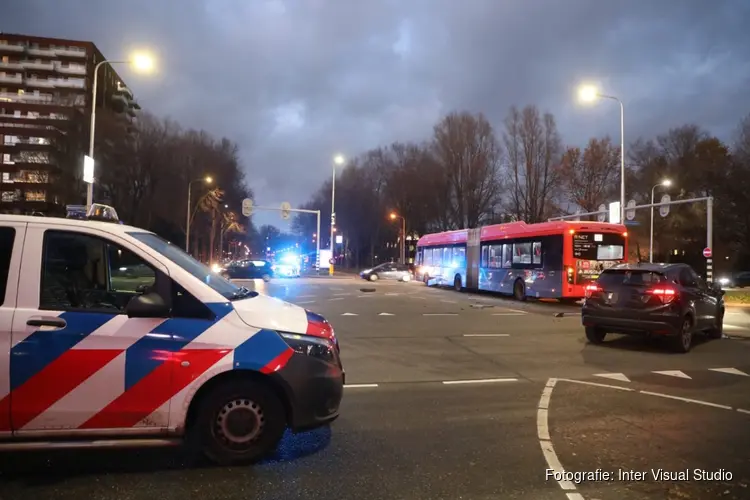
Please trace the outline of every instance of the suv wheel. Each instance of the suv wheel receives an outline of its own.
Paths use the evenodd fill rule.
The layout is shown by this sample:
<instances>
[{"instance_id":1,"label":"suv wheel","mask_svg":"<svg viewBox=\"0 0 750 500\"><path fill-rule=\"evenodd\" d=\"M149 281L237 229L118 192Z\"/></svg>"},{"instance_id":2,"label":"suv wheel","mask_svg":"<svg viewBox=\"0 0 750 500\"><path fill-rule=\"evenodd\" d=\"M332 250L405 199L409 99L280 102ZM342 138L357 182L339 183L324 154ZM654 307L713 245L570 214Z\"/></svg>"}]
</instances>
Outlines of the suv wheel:
<instances>
[{"instance_id":1,"label":"suv wheel","mask_svg":"<svg viewBox=\"0 0 750 500\"><path fill-rule=\"evenodd\" d=\"M709 338L719 339L723 337L723 322L724 310L722 309L717 315L716 319L716 323L714 327L707 331Z\"/></svg>"},{"instance_id":2,"label":"suv wheel","mask_svg":"<svg viewBox=\"0 0 750 500\"><path fill-rule=\"evenodd\" d=\"M585 327L585 333L587 338L590 343L595 344L601 344L603 341L607 333L597 328L591 327Z\"/></svg>"},{"instance_id":3,"label":"suv wheel","mask_svg":"<svg viewBox=\"0 0 750 500\"><path fill-rule=\"evenodd\" d=\"M692 320L690 316L686 316L683 320L682 326L677 337L674 338L676 352L685 353L689 352L692 346L693 331L692 324Z\"/></svg>"},{"instance_id":4,"label":"suv wheel","mask_svg":"<svg viewBox=\"0 0 750 500\"><path fill-rule=\"evenodd\" d=\"M245 381L232 381L217 387L201 402L195 423L190 432L204 454L210 459L218 464L225 465L254 462L275 450L286 428L286 415L282 403L269 387L255 382Z\"/></svg>"}]
</instances>

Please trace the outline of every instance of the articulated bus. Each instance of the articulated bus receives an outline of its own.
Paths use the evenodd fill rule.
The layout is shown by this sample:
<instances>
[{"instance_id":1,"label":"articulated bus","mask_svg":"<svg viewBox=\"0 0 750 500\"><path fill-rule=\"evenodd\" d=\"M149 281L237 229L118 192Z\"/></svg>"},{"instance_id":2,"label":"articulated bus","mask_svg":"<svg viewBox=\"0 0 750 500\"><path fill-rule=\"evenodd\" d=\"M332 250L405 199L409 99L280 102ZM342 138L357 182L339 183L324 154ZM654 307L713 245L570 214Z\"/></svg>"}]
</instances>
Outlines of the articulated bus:
<instances>
[{"instance_id":1,"label":"articulated bus","mask_svg":"<svg viewBox=\"0 0 750 500\"><path fill-rule=\"evenodd\" d=\"M457 290L479 290L511 295L520 301L529 297L568 300L583 299L586 284L596 279L601 271L627 259L627 231L624 225L595 222L559 221L534 224L518 222L424 235L417 241L416 278L429 285L452 286Z\"/></svg>"}]
</instances>

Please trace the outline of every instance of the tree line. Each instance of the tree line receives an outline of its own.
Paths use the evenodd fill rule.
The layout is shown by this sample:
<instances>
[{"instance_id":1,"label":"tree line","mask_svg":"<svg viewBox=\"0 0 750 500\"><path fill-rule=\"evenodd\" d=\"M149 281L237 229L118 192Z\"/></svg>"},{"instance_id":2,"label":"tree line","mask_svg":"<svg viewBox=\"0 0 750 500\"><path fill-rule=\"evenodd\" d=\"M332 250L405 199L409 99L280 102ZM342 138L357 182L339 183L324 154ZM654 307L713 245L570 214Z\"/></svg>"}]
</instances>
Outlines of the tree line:
<instances>
[{"instance_id":1,"label":"tree line","mask_svg":"<svg viewBox=\"0 0 750 500\"><path fill-rule=\"evenodd\" d=\"M248 234L257 234L250 221L239 215L242 200L253 195L246 183L237 145L225 138L218 139L203 130L185 129L171 119L162 119L147 113L139 113L137 119L130 119L123 113L108 108L97 112L95 143L96 177L94 201L113 205L125 223L150 230L184 247L187 225L188 186L191 185L191 253L211 263L218 258L220 241L225 252L240 249ZM52 146L54 162L58 168L57 180L50 188L50 194L60 206L82 203L85 198L86 186L82 179L83 153L88 150L89 130L89 117L80 111L69 116Z\"/></svg>"},{"instance_id":2,"label":"tree line","mask_svg":"<svg viewBox=\"0 0 750 500\"><path fill-rule=\"evenodd\" d=\"M597 211L599 206L620 199L620 147L608 136L593 138L583 147L565 146L553 115L530 105L523 108L512 107L498 130L483 115L457 111L442 118L434 127L432 137L420 143L396 143L370 150L350 159L336 180L336 233L343 235L354 265L366 265L398 256L394 243L400 227L387 217L393 211L406 218L407 234L420 234L520 220L533 224L557 216ZM685 124L652 138L641 138L626 147L626 196L640 204L650 203L652 187L669 178L672 188L656 187L656 200L668 192L673 200L707 196L714 196L714 257L719 270L750 268L750 114L738 126L733 138L726 143L698 125ZM655 261L686 261L701 268L705 263L700 251L706 246L706 203L673 205L667 217L655 216ZM631 259L648 260L650 219L648 210L639 210L630 226ZM322 211L322 246L326 248L330 229L331 180L325 180L302 208ZM296 217L292 229L307 242L315 230L315 221L307 217Z\"/></svg>"}]
</instances>

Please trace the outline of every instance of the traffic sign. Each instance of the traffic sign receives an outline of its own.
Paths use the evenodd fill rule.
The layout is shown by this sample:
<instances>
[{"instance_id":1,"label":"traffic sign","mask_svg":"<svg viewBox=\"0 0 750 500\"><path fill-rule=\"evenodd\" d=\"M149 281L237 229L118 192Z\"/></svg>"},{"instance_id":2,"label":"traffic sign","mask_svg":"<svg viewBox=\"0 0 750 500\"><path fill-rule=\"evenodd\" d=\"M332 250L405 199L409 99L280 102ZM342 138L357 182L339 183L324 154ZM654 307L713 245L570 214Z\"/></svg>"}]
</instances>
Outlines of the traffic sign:
<instances>
[{"instance_id":1,"label":"traffic sign","mask_svg":"<svg viewBox=\"0 0 750 500\"><path fill-rule=\"evenodd\" d=\"M246 217L248 217L252 215L253 211L253 203L251 199L247 198L242 201L242 215Z\"/></svg>"},{"instance_id":2,"label":"traffic sign","mask_svg":"<svg viewBox=\"0 0 750 500\"><path fill-rule=\"evenodd\" d=\"M334 211L331 216L331 225L334 226L336 225L336 215Z\"/></svg>"},{"instance_id":3,"label":"traffic sign","mask_svg":"<svg viewBox=\"0 0 750 500\"><path fill-rule=\"evenodd\" d=\"M289 202L283 202L281 205L281 213L282 219L287 220L289 219L290 215L291 206Z\"/></svg>"},{"instance_id":4,"label":"traffic sign","mask_svg":"<svg viewBox=\"0 0 750 500\"><path fill-rule=\"evenodd\" d=\"M636 210L633 208L637 205L635 200L630 200L626 205L626 218L629 222L630 221L634 220L636 215Z\"/></svg>"},{"instance_id":5,"label":"traffic sign","mask_svg":"<svg viewBox=\"0 0 750 500\"><path fill-rule=\"evenodd\" d=\"M605 204L601 204L598 208L598 212L601 212L597 215L597 219L599 222L603 222L606 220L607 216L607 207Z\"/></svg>"},{"instance_id":6,"label":"traffic sign","mask_svg":"<svg viewBox=\"0 0 750 500\"><path fill-rule=\"evenodd\" d=\"M703 256L708 259L712 257L712 249L709 247L707 247L703 249Z\"/></svg>"},{"instance_id":7,"label":"traffic sign","mask_svg":"<svg viewBox=\"0 0 750 500\"><path fill-rule=\"evenodd\" d=\"M624 222L621 219L621 203L618 201L609 203L609 223L614 224L620 224Z\"/></svg>"},{"instance_id":8,"label":"traffic sign","mask_svg":"<svg viewBox=\"0 0 750 500\"><path fill-rule=\"evenodd\" d=\"M663 205L659 207L659 212L662 217L666 217L669 213L670 209L670 205ZM663 203L667 203L671 201L671 198L669 194L664 194L659 202Z\"/></svg>"}]
</instances>

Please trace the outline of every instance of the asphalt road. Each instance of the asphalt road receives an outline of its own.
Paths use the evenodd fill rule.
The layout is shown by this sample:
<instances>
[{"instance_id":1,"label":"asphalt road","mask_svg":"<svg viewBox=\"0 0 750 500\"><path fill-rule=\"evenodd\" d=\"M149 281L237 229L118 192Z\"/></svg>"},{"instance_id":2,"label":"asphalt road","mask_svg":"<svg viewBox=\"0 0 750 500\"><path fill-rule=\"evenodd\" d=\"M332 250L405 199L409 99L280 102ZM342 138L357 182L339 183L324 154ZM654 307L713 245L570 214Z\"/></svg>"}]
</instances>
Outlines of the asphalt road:
<instances>
[{"instance_id":1,"label":"asphalt road","mask_svg":"<svg viewBox=\"0 0 750 500\"><path fill-rule=\"evenodd\" d=\"M253 467L215 468L175 450L87 451L0 455L0 499L255 499L533 499L750 499L750 313L750 309L729 309L725 340L699 340L691 353L679 356L660 343L617 337L598 347L586 344L576 308L555 304L527 303L430 288L418 283L368 283L352 279L305 278L254 284L259 290L323 314L332 322L340 339L348 383L340 417L330 428L285 437L276 457ZM687 480L652 479L658 469L673 474L688 470ZM547 469L594 475L590 477L554 477ZM696 470L714 476L695 478Z\"/></svg>"}]
</instances>

